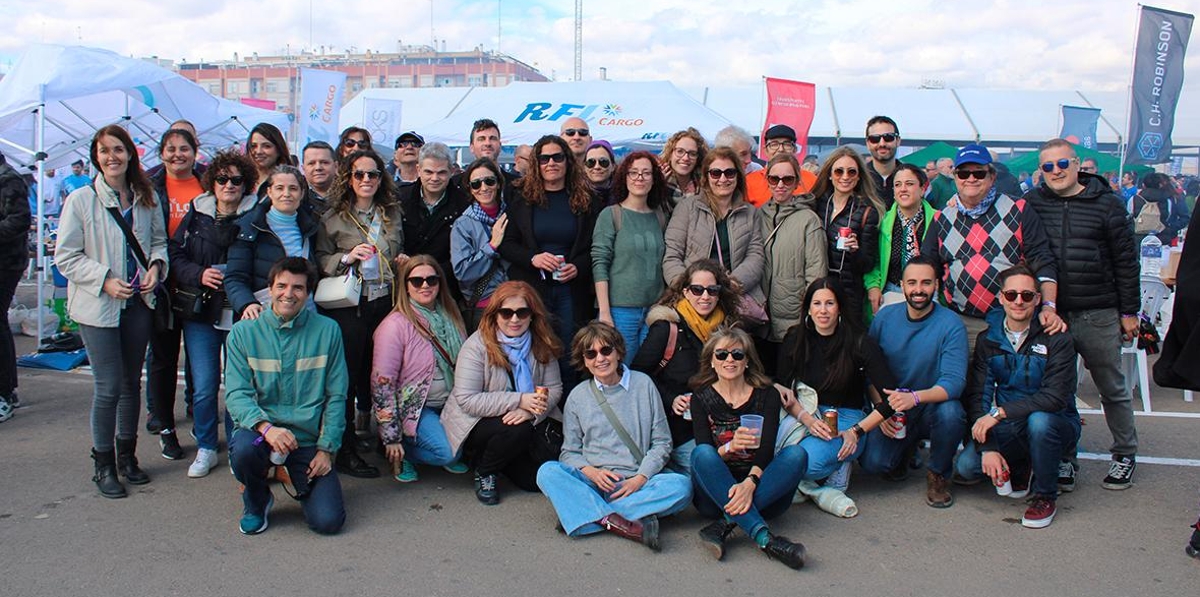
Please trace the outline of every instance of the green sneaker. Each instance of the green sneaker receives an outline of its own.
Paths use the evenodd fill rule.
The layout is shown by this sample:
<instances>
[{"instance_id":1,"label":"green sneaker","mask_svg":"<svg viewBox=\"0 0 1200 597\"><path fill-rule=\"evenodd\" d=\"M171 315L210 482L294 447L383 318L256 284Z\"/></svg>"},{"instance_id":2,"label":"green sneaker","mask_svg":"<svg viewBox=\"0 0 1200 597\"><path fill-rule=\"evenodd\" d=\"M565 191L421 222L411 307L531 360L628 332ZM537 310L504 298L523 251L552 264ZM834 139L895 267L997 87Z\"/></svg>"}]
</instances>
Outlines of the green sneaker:
<instances>
[{"instance_id":1,"label":"green sneaker","mask_svg":"<svg viewBox=\"0 0 1200 597\"><path fill-rule=\"evenodd\" d=\"M464 463L460 461L456 461L442 467L444 470L452 474L466 474L471 469Z\"/></svg>"},{"instance_id":2,"label":"green sneaker","mask_svg":"<svg viewBox=\"0 0 1200 597\"><path fill-rule=\"evenodd\" d=\"M268 501L262 512L258 514L245 510L240 520L239 527L240 532L245 535L256 535L261 533L268 528L268 518L269 512L273 504L273 495L269 495Z\"/></svg>"},{"instance_id":3,"label":"green sneaker","mask_svg":"<svg viewBox=\"0 0 1200 597\"><path fill-rule=\"evenodd\" d=\"M409 483L419 480L419 474L411 462L406 459L403 459L401 464L401 468L399 473L394 476L396 480L403 483Z\"/></svg>"}]
</instances>

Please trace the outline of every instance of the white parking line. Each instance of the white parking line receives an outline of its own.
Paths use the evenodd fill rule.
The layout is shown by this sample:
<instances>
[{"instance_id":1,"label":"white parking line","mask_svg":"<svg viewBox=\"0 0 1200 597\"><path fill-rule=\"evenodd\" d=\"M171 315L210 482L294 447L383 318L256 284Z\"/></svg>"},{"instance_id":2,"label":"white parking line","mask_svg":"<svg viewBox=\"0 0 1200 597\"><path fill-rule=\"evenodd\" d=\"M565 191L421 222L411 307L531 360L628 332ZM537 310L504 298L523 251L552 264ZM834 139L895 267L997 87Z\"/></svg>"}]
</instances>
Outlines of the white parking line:
<instances>
[{"instance_id":1,"label":"white parking line","mask_svg":"<svg viewBox=\"0 0 1200 597\"><path fill-rule=\"evenodd\" d=\"M1139 454L1135 457L1138 464L1156 464L1176 466L1200 467L1200 460L1163 457L1144 456ZM1113 457L1109 454L1090 453L1082 452L1077 455L1079 459L1104 461L1108 461Z\"/></svg>"}]
</instances>

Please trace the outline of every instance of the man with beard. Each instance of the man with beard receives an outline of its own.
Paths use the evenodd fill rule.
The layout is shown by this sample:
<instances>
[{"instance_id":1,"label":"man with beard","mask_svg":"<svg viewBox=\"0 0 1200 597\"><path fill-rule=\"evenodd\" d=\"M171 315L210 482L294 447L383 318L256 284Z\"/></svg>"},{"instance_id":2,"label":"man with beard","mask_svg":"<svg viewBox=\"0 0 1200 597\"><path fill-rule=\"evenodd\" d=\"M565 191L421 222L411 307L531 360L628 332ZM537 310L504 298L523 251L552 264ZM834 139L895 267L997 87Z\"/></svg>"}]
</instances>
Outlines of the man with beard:
<instances>
[{"instance_id":1,"label":"man with beard","mask_svg":"<svg viewBox=\"0 0 1200 597\"><path fill-rule=\"evenodd\" d=\"M906 416L904 438L896 438L898 429L894 418L885 419L870 435L859 463L865 470L875 473L886 473L906 466L906 456L921 439L930 439L930 451L927 469L926 504L936 508L948 508L954 504L948 483L953 467L953 459L967 428L965 411L959 399L965 385L968 352L965 326L954 312L937 304L938 277L935 261L921 254L910 260L904 269L902 285L906 303L886 306L879 311L870 327L870 336L878 343L901 387L885 390L887 399L894 410Z\"/></svg>"},{"instance_id":2,"label":"man with beard","mask_svg":"<svg viewBox=\"0 0 1200 597\"><path fill-rule=\"evenodd\" d=\"M900 140L897 126L894 120L887 116L878 115L871 118L867 124L865 137L871 158L867 162L867 171L886 207L890 208L893 202L893 176L898 165L896 155Z\"/></svg>"}]
</instances>

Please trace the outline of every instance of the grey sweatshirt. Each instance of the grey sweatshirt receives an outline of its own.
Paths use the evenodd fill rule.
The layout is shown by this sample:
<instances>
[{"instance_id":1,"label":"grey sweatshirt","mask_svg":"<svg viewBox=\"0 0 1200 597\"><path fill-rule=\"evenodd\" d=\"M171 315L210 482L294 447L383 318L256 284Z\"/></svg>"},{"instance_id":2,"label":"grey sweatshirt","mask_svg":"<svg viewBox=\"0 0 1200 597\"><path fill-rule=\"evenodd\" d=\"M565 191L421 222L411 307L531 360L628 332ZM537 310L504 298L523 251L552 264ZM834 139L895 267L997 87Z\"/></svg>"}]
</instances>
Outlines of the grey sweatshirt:
<instances>
[{"instance_id":1,"label":"grey sweatshirt","mask_svg":"<svg viewBox=\"0 0 1200 597\"><path fill-rule=\"evenodd\" d=\"M645 455L640 463L636 460L604 414L589 386L595 387L595 381L590 379L577 385L569 395L563 417L564 439L560 462L580 469L589 465L618 472L628 477L640 473L648 479L660 471L669 459L672 443L661 399L651 379L646 374L626 369L627 390L619 385L605 388L601 390L623 426Z\"/></svg>"}]
</instances>

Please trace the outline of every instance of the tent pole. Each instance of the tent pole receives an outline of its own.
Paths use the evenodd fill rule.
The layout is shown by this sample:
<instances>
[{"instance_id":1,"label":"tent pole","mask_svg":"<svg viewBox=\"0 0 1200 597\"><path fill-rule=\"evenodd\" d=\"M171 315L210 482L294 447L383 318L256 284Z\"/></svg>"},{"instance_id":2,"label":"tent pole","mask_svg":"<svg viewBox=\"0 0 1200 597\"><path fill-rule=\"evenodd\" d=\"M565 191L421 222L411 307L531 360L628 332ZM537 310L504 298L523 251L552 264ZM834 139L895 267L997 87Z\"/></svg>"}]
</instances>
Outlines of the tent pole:
<instances>
[{"instance_id":1,"label":"tent pole","mask_svg":"<svg viewBox=\"0 0 1200 597\"><path fill-rule=\"evenodd\" d=\"M1137 56L1137 40L1142 13L1142 4L1138 2L1135 6L1137 11L1137 16L1134 20L1135 25L1131 55L1131 63L1127 93L1126 117L1125 126L1122 132L1118 134L1119 166L1117 174L1119 185L1123 176L1128 147L1128 140L1127 136L1132 122L1133 82Z\"/></svg>"},{"instance_id":2,"label":"tent pole","mask_svg":"<svg viewBox=\"0 0 1200 597\"><path fill-rule=\"evenodd\" d=\"M45 246L44 224L45 220L45 164L44 141L45 111L47 107L42 102L35 111L35 140L38 190L37 195L36 236L36 260L37 306L36 304L38 338L40 343L45 318L43 306L46 300L44 293L44 285L46 277L47 256ZM43 85L40 90L43 98L46 92Z\"/></svg>"}]
</instances>

